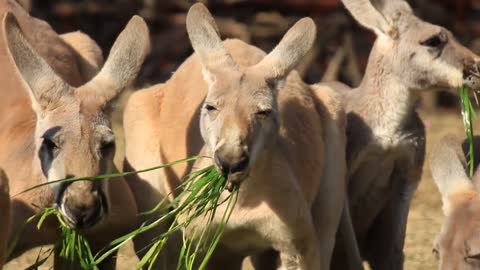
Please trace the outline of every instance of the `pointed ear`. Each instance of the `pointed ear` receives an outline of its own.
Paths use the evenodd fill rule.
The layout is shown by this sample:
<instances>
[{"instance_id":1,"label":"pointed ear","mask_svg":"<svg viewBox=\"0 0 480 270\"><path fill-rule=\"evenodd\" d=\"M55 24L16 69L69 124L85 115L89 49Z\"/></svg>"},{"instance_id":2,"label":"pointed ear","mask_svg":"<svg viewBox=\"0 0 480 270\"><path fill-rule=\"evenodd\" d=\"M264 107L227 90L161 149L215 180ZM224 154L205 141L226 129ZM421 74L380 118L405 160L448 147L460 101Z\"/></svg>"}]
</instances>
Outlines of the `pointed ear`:
<instances>
[{"instance_id":1,"label":"pointed ear","mask_svg":"<svg viewBox=\"0 0 480 270\"><path fill-rule=\"evenodd\" d=\"M396 30L394 26L390 20L378 9L372 4L371 0L342 0L342 2L346 8L351 14L357 22L358 22L363 26L375 32L377 36L388 36L395 39L396 34Z\"/></svg>"},{"instance_id":2,"label":"pointed ear","mask_svg":"<svg viewBox=\"0 0 480 270\"><path fill-rule=\"evenodd\" d=\"M101 104L105 104L112 100L124 90L136 77L144 61L146 56L150 51L150 43L149 30L144 20L138 16L133 16L128 23L124 30L120 33L112 47L109 55L101 71L89 82L78 90L84 94L86 90L88 95L95 96Z\"/></svg>"},{"instance_id":3,"label":"pointed ear","mask_svg":"<svg viewBox=\"0 0 480 270\"><path fill-rule=\"evenodd\" d=\"M189 10L186 21L187 30L191 44L194 50L200 58L204 71L213 72L226 69L227 68L237 68L237 66L233 59L227 51L220 38L218 28L212 16L206 7L201 3L196 3Z\"/></svg>"},{"instance_id":4,"label":"pointed ear","mask_svg":"<svg viewBox=\"0 0 480 270\"><path fill-rule=\"evenodd\" d=\"M25 87L28 91L32 102L33 109L38 113L46 109L51 105L56 103L63 96L70 92L71 87L62 79L58 76L42 57L37 54L29 44L24 37L16 19L12 13L7 12L3 20L2 24L4 35L3 37L7 44L9 53L23 82Z\"/></svg>"},{"instance_id":5,"label":"pointed ear","mask_svg":"<svg viewBox=\"0 0 480 270\"><path fill-rule=\"evenodd\" d=\"M433 150L430 156L430 167L433 178L442 196L443 208L445 214L447 215L450 211L450 196L457 192L462 192L474 190L473 186L466 172L466 162L460 145L460 141L453 135L448 135L443 138L440 141Z\"/></svg>"},{"instance_id":6,"label":"pointed ear","mask_svg":"<svg viewBox=\"0 0 480 270\"><path fill-rule=\"evenodd\" d=\"M251 68L261 74L265 74L266 80L269 81L275 82L284 78L289 74L313 46L316 36L316 26L312 19L308 18L303 18L290 28L276 47L256 65Z\"/></svg>"}]
</instances>

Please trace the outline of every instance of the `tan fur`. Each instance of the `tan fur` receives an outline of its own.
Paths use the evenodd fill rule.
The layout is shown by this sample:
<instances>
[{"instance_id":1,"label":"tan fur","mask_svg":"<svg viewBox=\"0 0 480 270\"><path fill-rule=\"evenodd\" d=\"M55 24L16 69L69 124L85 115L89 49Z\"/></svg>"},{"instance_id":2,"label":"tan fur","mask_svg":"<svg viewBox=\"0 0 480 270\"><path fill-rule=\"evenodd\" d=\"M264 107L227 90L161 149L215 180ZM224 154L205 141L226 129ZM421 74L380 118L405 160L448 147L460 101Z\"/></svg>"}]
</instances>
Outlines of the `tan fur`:
<instances>
[{"instance_id":1,"label":"tan fur","mask_svg":"<svg viewBox=\"0 0 480 270\"><path fill-rule=\"evenodd\" d=\"M442 197L443 207L445 218L441 231L437 236L434 242L434 252L439 258L439 270L454 269L466 270L471 269L478 269L480 265L480 198L477 187L478 183L475 179L470 180L467 174L467 165L465 159L466 152L463 154L458 138L453 135L448 135L441 139L432 152L430 156L430 167L433 177Z\"/></svg>"},{"instance_id":2,"label":"tan fur","mask_svg":"<svg viewBox=\"0 0 480 270\"><path fill-rule=\"evenodd\" d=\"M477 56L457 42L451 33L442 27L425 22L415 16L405 0L357 1L343 0L344 5L361 24L375 31L378 37L372 49L364 77L361 83L356 89L348 90L344 87L332 86L344 94L347 111L347 153L349 190L349 199L353 223L363 258L367 260L373 269L403 269L403 249L409 205L421 175L425 151L425 137L423 124L414 110L420 91L428 89L446 89L458 90L463 83L475 89L480 82ZM335 261L335 269L345 269L343 256L339 256ZM392 31L387 30L384 24L388 24Z\"/></svg>"},{"instance_id":3,"label":"tan fur","mask_svg":"<svg viewBox=\"0 0 480 270\"><path fill-rule=\"evenodd\" d=\"M79 31L75 32L72 32L60 35L61 38L77 52L80 53L77 58L79 62L78 64L80 69L81 74L84 80L87 81L91 80L98 72L103 64L104 61L101 49L89 36Z\"/></svg>"},{"instance_id":4,"label":"tan fur","mask_svg":"<svg viewBox=\"0 0 480 270\"><path fill-rule=\"evenodd\" d=\"M296 269L328 269L331 253L344 199L345 145L344 129L345 119L339 95L325 90L313 91L318 87L306 85L292 68L312 45L315 34L313 22L305 18L292 27L272 53L267 56L262 51L239 40L220 41L213 18L202 4L196 4L190 9L187 21L187 29L196 53L185 61L167 82L133 94L125 110L124 125L126 136L126 166L138 169L155 164L168 162L199 154L211 156L215 160L203 159L196 162L194 169L213 164L227 175L228 181L241 184L238 202L218 248L210 264L211 269L239 269L244 257L274 248L279 251L282 267ZM192 164L181 163L171 168L137 176L128 180L136 196L140 211L150 208L180 184L183 177L192 170ZM136 248L140 249L147 239L136 239ZM224 205L219 208L215 223L225 210Z\"/></svg>"},{"instance_id":5,"label":"tan fur","mask_svg":"<svg viewBox=\"0 0 480 270\"><path fill-rule=\"evenodd\" d=\"M2 128L0 132L0 163L10 178L10 194L17 194L35 185L68 177L88 177L113 171L113 134L107 112L108 102L133 80L148 50L148 30L143 20L137 17L133 18L117 40L104 68L89 82L88 78L98 71L102 57L97 45L89 38L78 33L67 36L66 43L53 31L47 23L31 17L13 1L1 0L0 11L2 19L0 50L0 61L2 65L0 95L0 121ZM44 207L57 206L70 225L79 228L89 239L94 252L113 239L133 228L137 209L129 189L123 179L112 179L112 181L79 181L68 185L54 184L12 197L12 232L9 236L10 241L19 236L18 242L9 259L13 258L35 246L55 243L58 236L58 224L54 218L47 220L39 231L33 221L24 227L25 221ZM104 267L111 268L115 266L114 260L108 260ZM55 267L60 269L61 261L56 260ZM129 57L121 56L123 50ZM86 64L91 65L86 73Z\"/></svg>"},{"instance_id":6,"label":"tan fur","mask_svg":"<svg viewBox=\"0 0 480 270\"><path fill-rule=\"evenodd\" d=\"M0 206L1 218L2 220L0 224L0 268L1 270L3 265L6 260L7 252L7 247L11 224L11 209L9 191L9 187L8 178L3 170L0 167Z\"/></svg>"}]
</instances>

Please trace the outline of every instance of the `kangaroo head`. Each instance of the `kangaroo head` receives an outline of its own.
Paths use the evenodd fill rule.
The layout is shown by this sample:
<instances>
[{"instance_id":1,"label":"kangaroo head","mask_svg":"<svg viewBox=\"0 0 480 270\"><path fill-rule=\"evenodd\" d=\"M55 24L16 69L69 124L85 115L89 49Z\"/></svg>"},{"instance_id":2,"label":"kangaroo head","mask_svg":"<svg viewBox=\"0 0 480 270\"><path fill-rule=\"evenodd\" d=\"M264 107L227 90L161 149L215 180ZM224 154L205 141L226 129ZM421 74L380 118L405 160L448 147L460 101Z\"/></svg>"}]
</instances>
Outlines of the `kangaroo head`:
<instances>
[{"instance_id":1,"label":"kangaroo head","mask_svg":"<svg viewBox=\"0 0 480 270\"><path fill-rule=\"evenodd\" d=\"M246 178L251 167L266 148L268 144L274 141L279 125L276 96L282 83L290 72L311 47L314 41L316 32L314 23L311 19L305 18L301 20L291 28L272 52L264 57L260 62L249 66L239 65L232 57L225 47L219 36L216 24L206 7L201 4L194 4L187 15L187 29L191 43L202 64L204 78L208 86L208 93L202 107L200 123L202 136L218 170L228 177L229 181L233 183L240 181Z\"/></svg>"},{"instance_id":2,"label":"kangaroo head","mask_svg":"<svg viewBox=\"0 0 480 270\"><path fill-rule=\"evenodd\" d=\"M457 89L464 84L475 89L480 88L479 57L463 46L457 41L450 31L440 26L428 23L415 16L407 2L403 0L381 0L377 1L363 0L342 0L345 6L359 23L375 32L378 37L370 56L369 62L371 76L390 76L396 83L400 83L409 89L417 90L432 89ZM367 67L367 75L369 71Z\"/></svg>"},{"instance_id":3,"label":"kangaroo head","mask_svg":"<svg viewBox=\"0 0 480 270\"><path fill-rule=\"evenodd\" d=\"M23 79L23 87L28 91L33 111L36 115L36 127L34 138L36 153L33 166L40 169L45 179L49 181L72 177L90 177L110 172L113 167L113 158L115 145L108 112L109 104L136 76L142 64L149 47L148 28L141 17L134 16L116 41L103 68L91 81L77 88L70 86L60 77L51 68L32 48L25 39L14 16L8 12L3 21L4 33L12 60L12 65L16 65L19 76ZM73 226L80 228L87 228L98 223L108 212L109 199L107 195L108 181L79 181L72 183L53 184L55 202L67 221Z\"/></svg>"},{"instance_id":4,"label":"kangaroo head","mask_svg":"<svg viewBox=\"0 0 480 270\"><path fill-rule=\"evenodd\" d=\"M466 162L460 146L460 141L452 135L448 135L441 140L431 154L430 159L430 165L433 178L442 196L443 210L445 216L445 220L440 233L437 236L434 243L434 252L437 256L439 260L439 269L480 269L480 196L478 192L479 183L478 177L474 177L474 181L470 180L466 172Z\"/></svg>"}]
</instances>

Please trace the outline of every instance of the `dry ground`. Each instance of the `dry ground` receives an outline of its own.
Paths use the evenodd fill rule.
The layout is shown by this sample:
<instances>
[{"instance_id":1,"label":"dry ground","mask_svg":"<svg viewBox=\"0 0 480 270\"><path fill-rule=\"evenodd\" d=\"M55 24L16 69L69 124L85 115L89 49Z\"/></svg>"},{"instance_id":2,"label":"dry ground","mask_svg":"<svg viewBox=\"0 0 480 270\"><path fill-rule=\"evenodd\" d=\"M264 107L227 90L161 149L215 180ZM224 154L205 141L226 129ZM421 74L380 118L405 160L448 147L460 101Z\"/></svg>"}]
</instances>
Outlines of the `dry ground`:
<instances>
[{"instance_id":1,"label":"dry ground","mask_svg":"<svg viewBox=\"0 0 480 270\"><path fill-rule=\"evenodd\" d=\"M436 269L437 265L435 258L431 252L432 248L432 244L435 234L439 231L443 218L441 210L440 196L433 182L427 163L424 169L421 183L418 190L415 195L409 217L405 247L405 269L420 269L424 270L431 269ZM444 111L433 113L422 113L422 118L427 126L427 155L433 145L438 142L440 138L448 133L453 133L463 138L463 128L459 112L455 111ZM32 263L38 255L38 248L9 263L5 268L7 270L14 270L23 269ZM135 268L136 259L132 251L131 246L127 246L121 252L119 256L118 269L126 270ZM46 266L40 269L47 269L50 268Z\"/></svg>"}]
</instances>

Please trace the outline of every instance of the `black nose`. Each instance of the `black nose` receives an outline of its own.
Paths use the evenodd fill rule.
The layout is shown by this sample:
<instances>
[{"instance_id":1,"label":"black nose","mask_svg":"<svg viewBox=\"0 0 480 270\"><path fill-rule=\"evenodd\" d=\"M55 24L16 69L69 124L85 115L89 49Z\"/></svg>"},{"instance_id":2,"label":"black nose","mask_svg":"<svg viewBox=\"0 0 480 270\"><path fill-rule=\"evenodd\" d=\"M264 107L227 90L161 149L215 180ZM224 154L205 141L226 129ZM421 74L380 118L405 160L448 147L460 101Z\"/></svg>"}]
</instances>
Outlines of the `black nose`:
<instances>
[{"instance_id":1,"label":"black nose","mask_svg":"<svg viewBox=\"0 0 480 270\"><path fill-rule=\"evenodd\" d=\"M243 154L241 159L240 160L235 162L227 161L223 156L219 154L215 154L215 158L216 162L219 166L222 172L222 174L226 175L244 171L248 166L249 162L249 156L245 154Z\"/></svg>"},{"instance_id":2,"label":"black nose","mask_svg":"<svg viewBox=\"0 0 480 270\"><path fill-rule=\"evenodd\" d=\"M217 164L220 168L223 175L227 175L229 171L229 163L226 162L219 154L215 154L215 159Z\"/></svg>"},{"instance_id":3,"label":"black nose","mask_svg":"<svg viewBox=\"0 0 480 270\"><path fill-rule=\"evenodd\" d=\"M73 224L72 225L76 228L81 229L85 229L93 226L97 224L107 212L106 199L103 192L99 192L99 195L92 205L84 205L72 204L67 198L64 202L63 206L65 213Z\"/></svg>"},{"instance_id":4,"label":"black nose","mask_svg":"<svg viewBox=\"0 0 480 270\"><path fill-rule=\"evenodd\" d=\"M66 207L69 216L74 223L75 227L81 229L90 227L94 225L98 222L101 217L102 209L102 202L96 202L94 206L87 208L74 208Z\"/></svg>"},{"instance_id":5,"label":"black nose","mask_svg":"<svg viewBox=\"0 0 480 270\"><path fill-rule=\"evenodd\" d=\"M250 157L246 156L241 159L241 160L236 163L232 164L230 168L230 173L242 172L243 171L247 168L249 162L249 158Z\"/></svg>"}]
</instances>

